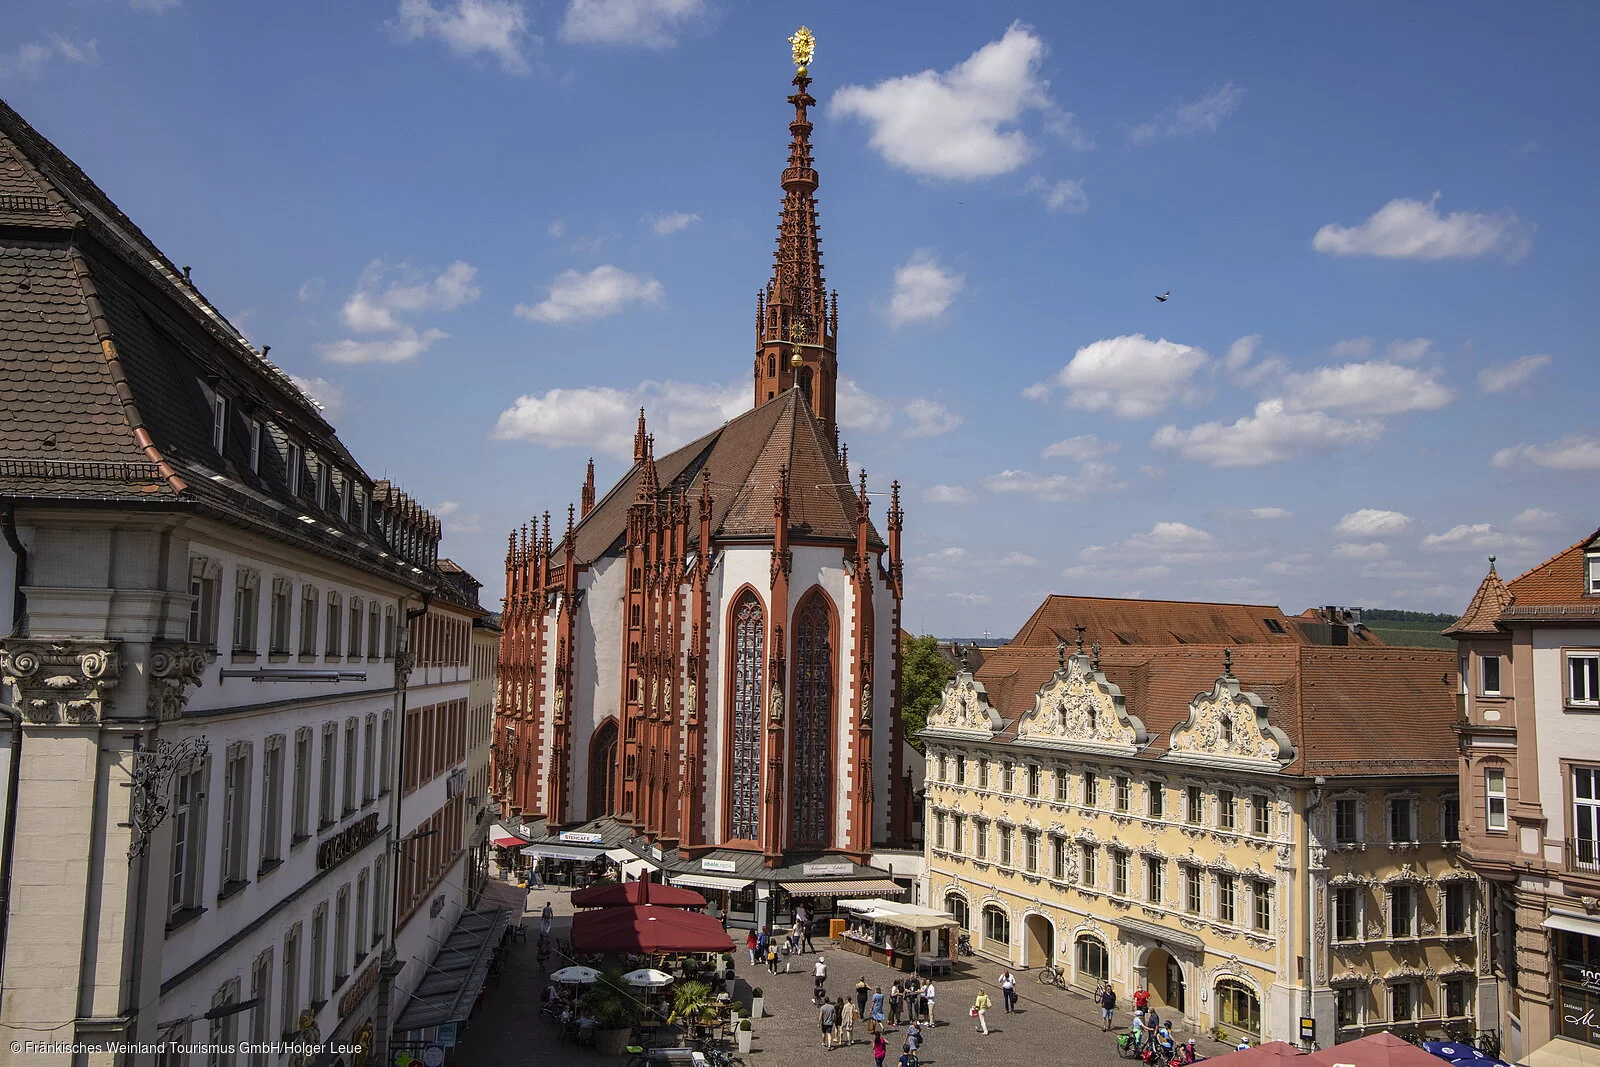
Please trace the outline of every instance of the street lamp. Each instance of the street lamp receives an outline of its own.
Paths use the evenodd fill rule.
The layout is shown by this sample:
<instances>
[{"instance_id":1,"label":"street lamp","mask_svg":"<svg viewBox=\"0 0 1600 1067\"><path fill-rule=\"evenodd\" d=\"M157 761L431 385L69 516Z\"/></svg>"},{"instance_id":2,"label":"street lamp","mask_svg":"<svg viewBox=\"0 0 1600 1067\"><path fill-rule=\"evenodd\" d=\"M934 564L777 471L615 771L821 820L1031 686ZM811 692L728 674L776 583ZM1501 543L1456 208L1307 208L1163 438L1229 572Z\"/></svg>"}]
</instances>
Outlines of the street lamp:
<instances>
[{"instance_id":1,"label":"street lamp","mask_svg":"<svg viewBox=\"0 0 1600 1067\"><path fill-rule=\"evenodd\" d=\"M211 1009L203 1013L190 1015L158 1025L158 1031L163 1041L169 1033L177 1028L196 1021L211 1021L231 1016L253 1009L262 1003L263 997L254 997L246 1000L234 1002Z\"/></svg>"}]
</instances>

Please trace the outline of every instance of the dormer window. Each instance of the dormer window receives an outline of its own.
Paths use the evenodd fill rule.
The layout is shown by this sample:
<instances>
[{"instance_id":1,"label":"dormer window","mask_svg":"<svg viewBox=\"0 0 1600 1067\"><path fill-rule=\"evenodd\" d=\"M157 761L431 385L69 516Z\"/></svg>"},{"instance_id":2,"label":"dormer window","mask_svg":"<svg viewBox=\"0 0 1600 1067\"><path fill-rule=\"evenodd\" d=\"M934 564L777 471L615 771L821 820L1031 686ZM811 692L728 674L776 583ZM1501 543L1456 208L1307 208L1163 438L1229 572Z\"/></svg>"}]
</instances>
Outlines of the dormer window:
<instances>
[{"instance_id":1,"label":"dormer window","mask_svg":"<svg viewBox=\"0 0 1600 1067\"><path fill-rule=\"evenodd\" d=\"M326 509L330 482L330 469L325 463L318 465L316 491L316 503L319 508Z\"/></svg>"},{"instance_id":2,"label":"dormer window","mask_svg":"<svg viewBox=\"0 0 1600 1067\"><path fill-rule=\"evenodd\" d=\"M286 481L289 494L293 497L298 497L301 489L302 453L298 445L289 443L286 450Z\"/></svg>"},{"instance_id":3,"label":"dormer window","mask_svg":"<svg viewBox=\"0 0 1600 1067\"><path fill-rule=\"evenodd\" d=\"M260 463L260 458L263 430L262 424L257 419L250 419L247 423L250 447L250 471L259 475Z\"/></svg>"},{"instance_id":4,"label":"dormer window","mask_svg":"<svg viewBox=\"0 0 1600 1067\"><path fill-rule=\"evenodd\" d=\"M1586 556L1586 570L1587 592L1593 595L1600 595L1600 554Z\"/></svg>"},{"instance_id":5,"label":"dormer window","mask_svg":"<svg viewBox=\"0 0 1600 1067\"><path fill-rule=\"evenodd\" d=\"M1264 619L1264 623L1269 631L1274 634L1283 634L1286 632L1284 627L1278 619L1269 617Z\"/></svg>"},{"instance_id":6,"label":"dormer window","mask_svg":"<svg viewBox=\"0 0 1600 1067\"><path fill-rule=\"evenodd\" d=\"M213 429L212 440L214 449L220 456L224 449L228 402L224 396L219 394L214 397L213 404Z\"/></svg>"}]
</instances>

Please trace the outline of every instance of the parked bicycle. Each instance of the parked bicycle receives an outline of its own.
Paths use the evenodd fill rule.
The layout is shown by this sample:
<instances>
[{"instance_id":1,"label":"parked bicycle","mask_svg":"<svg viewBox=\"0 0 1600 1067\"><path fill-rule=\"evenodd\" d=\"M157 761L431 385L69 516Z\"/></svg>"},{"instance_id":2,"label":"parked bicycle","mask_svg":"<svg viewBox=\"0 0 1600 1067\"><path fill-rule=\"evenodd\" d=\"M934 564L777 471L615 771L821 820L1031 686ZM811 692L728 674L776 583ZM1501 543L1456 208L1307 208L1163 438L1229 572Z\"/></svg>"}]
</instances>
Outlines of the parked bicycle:
<instances>
[{"instance_id":1,"label":"parked bicycle","mask_svg":"<svg viewBox=\"0 0 1600 1067\"><path fill-rule=\"evenodd\" d=\"M1064 971L1046 963L1038 972L1037 977L1041 984L1063 987L1066 985Z\"/></svg>"},{"instance_id":2,"label":"parked bicycle","mask_svg":"<svg viewBox=\"0 0 1600 1067\"><path fill-rule=\"evenodd\" d=\"M971 957L976 955L975 951L972 946L969 933L962 932L958 937L956 947L958 955Z\"/></svg>"}]
</instances>

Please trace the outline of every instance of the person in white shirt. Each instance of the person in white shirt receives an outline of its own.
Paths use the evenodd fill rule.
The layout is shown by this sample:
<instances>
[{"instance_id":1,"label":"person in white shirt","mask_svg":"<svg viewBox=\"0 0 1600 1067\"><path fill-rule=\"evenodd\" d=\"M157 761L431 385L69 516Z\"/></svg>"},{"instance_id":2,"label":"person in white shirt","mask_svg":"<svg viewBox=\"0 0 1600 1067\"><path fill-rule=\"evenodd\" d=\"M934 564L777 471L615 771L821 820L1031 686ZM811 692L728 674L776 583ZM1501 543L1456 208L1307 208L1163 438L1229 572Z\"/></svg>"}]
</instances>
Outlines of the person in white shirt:
<instances>
[{"instance_id":1,"label":"person in white shirt","mask_svg":"<svg viewBox=\"0 0 1600 1067\"><path fill-rule=\"evenodd\" d=\"M928 1026L932 1028L937 1026L935 1015L936 993L935 984L931 977L923 986L921 994L924 1004Z\"/></svg>"},{"instance_id":2,"label":"person in white shirt","mask_svg":"<svg viewBox=\"0 0 1600 1067\"><path fill-rule=\"evenodd\" d=\"M820 1001L826 998L825 986L827 975L827 968L824 957L819 955L814 968L814 1000Z\"/></svg>"},{"instance_id":3,"label":"person in white shirt","mask_svg":"<svg viewBox=\"0 0 1600 1067\"><path fill-rule=\"evenodd\" d=\"M1014 1014L1017 1001L1016 990L1016 979L1013 973L1007 968L999 978L999 986L1002 992L1003 1012L1007 1014Z\"/></svg>"}]
</instances>

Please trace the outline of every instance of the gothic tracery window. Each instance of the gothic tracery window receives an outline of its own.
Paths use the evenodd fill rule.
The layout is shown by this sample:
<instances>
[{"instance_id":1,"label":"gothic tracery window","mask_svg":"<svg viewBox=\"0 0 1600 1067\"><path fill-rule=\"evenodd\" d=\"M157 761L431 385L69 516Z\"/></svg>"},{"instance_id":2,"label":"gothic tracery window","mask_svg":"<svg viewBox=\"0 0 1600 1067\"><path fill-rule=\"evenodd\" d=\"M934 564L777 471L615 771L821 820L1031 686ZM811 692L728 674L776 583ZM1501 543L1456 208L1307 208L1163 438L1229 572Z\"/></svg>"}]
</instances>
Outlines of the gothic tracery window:
<instances>
[{"instance_id":1,"label":"gothic tracery window","mask_svg":"<svg viewBox=\"0 0 1600 1067\"><path fill-rule=\"evenodd\" d=\"M830 727L833 714L833 661L831 643L831 614L825 596L815 592L804 600L795 618L795 654L793 668L793 801L791 833L794 844L826 846L829 842L829 792L832 782L830 751Z\"/></svg>"},{"instance_id":2,"label":"gothic tracery window","mask_svg":"<svg viewBox=\"0 0 1600 1067\"><path fill-rule=\"evenodd\" d=\"M733 636L732 749L730 784L731 816L729 837L744 840L758 840L760 807L762 678L764 657L764 610L755 595L748 592L736 602L733 613Z\"/></svg>"}]
</instances>

